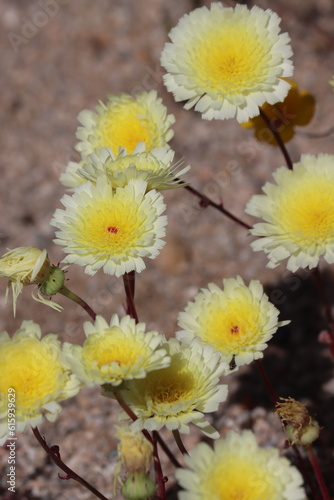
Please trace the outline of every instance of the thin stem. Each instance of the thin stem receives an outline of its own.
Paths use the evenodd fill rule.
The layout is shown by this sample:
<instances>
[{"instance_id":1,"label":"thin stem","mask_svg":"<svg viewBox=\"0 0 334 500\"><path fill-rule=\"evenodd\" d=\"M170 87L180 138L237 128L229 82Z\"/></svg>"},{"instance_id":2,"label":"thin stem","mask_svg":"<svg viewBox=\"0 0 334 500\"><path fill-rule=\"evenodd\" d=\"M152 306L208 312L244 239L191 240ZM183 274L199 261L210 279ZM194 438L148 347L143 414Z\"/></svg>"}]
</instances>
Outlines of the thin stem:
<instances>
[{"instance_id":1,"label":"thin stem","mask_svg":"<svg viewBox=\"0 0 334 500\"><path fill-rule=\"evenodd\" d=\"M136 421L138 418L131 409L125 402L119 391L115 390L113 393L115 398L123 410L131 419L131 420Z\"/></svg>"},{"instance_id":2,"label":"thin stem","mask_svg":"<svg viewBox=\"0 0 334 500\"><path fill-rule=\"evenodd\" d=\"M323 306L326 319L328 328L329 335L331 340L329 345L332 356L334 357L334 322L329 302L324 290L324 285L322 277L318 267L313 270L312 276L314 277L318 294Z\"/></svg>"},{"instance_id":3,"label":"thin stem","mask_svg":"<svg viewBox=\"0 0 334 500\"><path fill-rule=\"evenodd\" d=\"M54 463L62 470L66 473L68 479L73 479L79 483L94 494L98 498L102 500L109 500L89 483L67 466L61 459L58 446L49 447L46 442L44 437L41 436L37 427L31 429L39 443L43 448Z\"/></svg>"},{"instance_id":4,"label":"thin stem","mask_svg":"<svg viewBox=\"0 0 334 500\"><path fill-rule=\"evenodd\" d=\"M269 395L274 405L275 406L278 401L278 399L274 389L268 377L262 364L261 360L257 359L259 360L255 360L255 363L259 371L265 385L267 389Z\"/></svg>"},{"instance_id":5,"label":"thin stem","mask_svg":"<svg viewBox=\"0 0 334 500\"><path fill-rule=\"evenodd\" d=\"M63 285L59 292L60 293L68 298L81 306L90 316L94 321L96 317L96 314L90 306L82 299L77 295L71 291L65 286Z\"/></svg>"},{"instance_id":6,"label":"thin stem","mask_svg":"<svg viewBox=\"0 0 334 500\"><path fill-rule=\"evenodd\" d=\"M322 495L323 500L331 500L331 498L328 491L321 471L315 454L311 445L310 444L307 448L308 456L311 464Z\"/></svg>"},{"instance_id":7,"label":"thin stem","mask_svg":"<svg viewBox=\"0 0 334 500\"><path fill-rule=\"evenodd\" d=\"M270 130L273 134L278 145L281 150L286 162L288 168L292 170L293 168L293 164L289 154L279 133L276 127L271 122L265 112L260 108L260 115Z\"/></svg>"},{"instance_id":8,"label":"thin stem","mask_svg":"<svg viewBox=\"0 0 334 500\"><path fill-rule=\"evenodd\" d=\"M157 431L153 431L153 446L154 450L153 454L154 458L154 465L156 480L159 490L159 498L162 500L166 500L166 496L165 481L158 453L157 440Z\"/></svg>"},{"instance_id":9,"label":"thin stem","mask_svg":"<svg viewBox=\"0 0 334 500\"><path fill-rule=\"evenodd\" d=\"M228 211L220 204L216 203L209 198L208 197L191 186L187 185L183 188L190 192L194 195L198 197L203 203L204 201L205 206L211 206L216 209L235 222L248 230L250 230L252 227Z\"/></svg>"},{"instance_id":10,"label":"thin stem","mask_svg":"<svg viewBox=\"0 0 334 500\"><path fill-rule=\"evenodd\" d=\"M123 280L127 301L127 314L129 314L136 322L137 323L139 322L137 313L134 301L135 283L135 273L136 272L132 271L129 273L125 273L123 276Z\"/></svg>"},{"instance_id":11,"label":"thin stem","mask_svg":"<svg viewBox=\"0 0 334 500\"><path fill-rule=\"evenodd\" d=\"M184 454L188 455L188 452L185 447L183 443L179 432L178 429L172 431L173 433L174 438L177 445L180 451L184 456Z\"/></svg>"},{"instance_id":12,"label":"thin stem","mask_svg":"<svg viewBox=\"0 0 334 500\"><path fill-rule=\"evenodd\" d=\"M175 457L167 445L161 437L157 431L156 435L157 441L163 450L175 467L179 468L182 466L181 465Z\"/></svg>"}]
</instances>

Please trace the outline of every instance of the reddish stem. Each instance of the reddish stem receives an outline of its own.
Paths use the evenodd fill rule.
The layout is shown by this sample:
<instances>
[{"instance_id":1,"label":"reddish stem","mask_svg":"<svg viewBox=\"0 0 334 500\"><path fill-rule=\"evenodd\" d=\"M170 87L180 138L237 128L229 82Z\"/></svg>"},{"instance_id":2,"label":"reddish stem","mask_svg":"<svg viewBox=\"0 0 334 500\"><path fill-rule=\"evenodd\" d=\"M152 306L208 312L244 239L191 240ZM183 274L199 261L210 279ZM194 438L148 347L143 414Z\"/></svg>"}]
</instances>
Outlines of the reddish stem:
<instances>
[{"instance_id":1,"label":"reddish stem","mask_svg":"<svg viewBox=\"0 0 334 500\"><path fill-rule=\"evenodd\" d=\"M76 303L82 307L90 316L94 321L96 317L96 314L90 306L82 299L77 295L70 290L65 286L61 286L63 287L59 290L59 294L60 293Z\"/></svg>"},{"instance_id":2,"label":"reddish stem","mask_svg":"<svg viewBox=\"0 0 334 500\"><path fill-rule=\"evenodd\" d=\"M126 295L127 303L127 314L129 314L136 322L137 323L139 322L137 313L134 301L135 283L135 273L136 272L132 271L129 273L125 273L123 276L123 281Z\"/></svg>"},{"instance_id":3,"label":"reddish stem","mask_svg":"<svg viewBox=\"0 0 334 500\"><path fill-rule=\"evenodd\" d=\"M331 500L331 498L328 491L321 471L315 454L311 445L310 444L307 448L308 456L311 464L321 492L323 500Z\"/></svg>"},{"instance_id":4,"label":"reddish stem","mask_svg":"<svg viewBox=\"0 0 334 500\"><path fill-rule=\"evenodd\" d=\"M31 429L39 443L43 448L54 463L62 470L66 473L68 479L72 479L76 481L82 485L87 489L92 492L95 496L101 500L109 500L89 483L71 469L61 460L58 446L49 447L46 442L44 437L41 436L37 427Z\"/></svg>"},{"instance_id":5,"label":"reddish stem","mask_svg":"<svg viewBox=\"0 0 334 500\"><path fill-rule=\"evenodd\" d=\"M293 164L289 154L280 135L280 134L275 126L269 119L265 112L260 108L260 115L261 117L268 127L273 134L278 145L281 150L286 162L288 168L292 170L293 170Z\"/></svg>"}]
</instances>

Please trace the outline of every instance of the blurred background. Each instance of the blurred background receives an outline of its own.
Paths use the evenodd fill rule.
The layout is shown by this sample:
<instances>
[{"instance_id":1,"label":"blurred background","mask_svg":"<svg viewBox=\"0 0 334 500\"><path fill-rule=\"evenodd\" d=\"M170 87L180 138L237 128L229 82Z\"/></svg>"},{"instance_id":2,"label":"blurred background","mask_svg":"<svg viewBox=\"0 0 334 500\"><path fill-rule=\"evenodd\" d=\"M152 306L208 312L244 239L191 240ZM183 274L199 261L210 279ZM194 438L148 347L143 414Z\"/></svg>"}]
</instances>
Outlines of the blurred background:
<instances>
[{"instance_id":1,"label":"blurred background","mask_svg":"<svg viewBox=\"0 0 334 500\"><path fill-rule=\"evenodd\" d=\"M107 94L156 90L176 120L171 146L176 152L176 157L192 167L186 178L192 185L251 225L253 219L244 213L245 204L272 176L272 171L285 163L278 148L256 142L252 130L242 129L236 120L205 122L195 111L185 111L164 88L159 58L170 30L184 13L210 2L196 0L94 0L36 0L2 0L0 7L1 40L0 107L1 130L0 165L0 254L18 246L34 246L47 249L52 263L57 264L64 256L62 248L53 244L54 228L48 224L65 191L58 179L69 160L79 160L75 150L78 113L83 109L93 109L99 100L105 101ZM315 444L321 465L334 495L333 464L333 399L334 389L333 364L326 347L317 342L318 333L326 326L310 272L292 277L283 266L273 270L267 270L265 255L252 252L247 232L210 207L202 208L191 194L182 189L165 193L168 219L166 245L157 259L146 261L147 269L136 278L136 304L140 320L167 336L175 335L179 312L200 288L211 282L221 285L222 279L241 275L247 283L252 279L259 279L284 318L293 322L276 334L265 354L265 365L279 395L294 397L306 403L324 428L321 437ZM256 5L274 10L282 19L281 28L290 34L295 68L294 78L302 88L314 94L317 104L314 118L306 128L297 129L295 138L286 145L294 162L304 153L333 153L333 134L315 138L312 134L322 135L333 126L334 94L328 83L334 74L334 0L259 0ZM60 444L63 461L110 496L114 457L113 427L117 412L115 405L100 397L98 388L84 391L66 404L56 424L45 424L41 428L50 444ZM258 374L252 366L241 370L229 383L231 395L212 420L223 434L229 428L252 428L263 445L283 446L284 438ZM90 499L94 497L79 486L59 479L55 468L29 432L18 439L17 495L8 497L5 480L7 450L0 450L0 495L6 499ZM63 341L82 342L82 323L89 319L81 309L63 297L54 297L65 309L59 313L33 301L28 286L19 297L16 319L12 318L12 304L4 302L6 280L0 280L0 328L13 334L25 318L40 323L43 334L56 332ZM124 296L122 280L101 273L89 278L79 266L72 266L67 273L68 286L108 320L113 313L124 314ZM333 301L333 270L323 264L328 294ZM173 469L166 463L165 473L171 477L169 498L173 498ZM190 447L200 438L194 433L185 440ZM233 6L237 3L232 0L223 4Z\"/></svg>"}]
</instances>

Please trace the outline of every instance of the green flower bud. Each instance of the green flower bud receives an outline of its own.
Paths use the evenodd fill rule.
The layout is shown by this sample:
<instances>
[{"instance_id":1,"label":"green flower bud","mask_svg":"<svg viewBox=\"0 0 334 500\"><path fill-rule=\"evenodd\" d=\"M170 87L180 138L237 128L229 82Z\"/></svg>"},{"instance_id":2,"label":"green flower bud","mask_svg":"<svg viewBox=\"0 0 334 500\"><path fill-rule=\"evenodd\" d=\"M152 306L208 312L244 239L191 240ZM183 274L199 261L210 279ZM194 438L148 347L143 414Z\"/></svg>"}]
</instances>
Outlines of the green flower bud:
<instances>
[{"instance_id":1,"label":"green flower bud","mask_svg":"<svg viewBox=\"0 0 334 500\"><path fill-rule=\"evenodd\" d=\"M156 489L156 484L152 480L147 473L143 471L137 472L130 472L123 485L121 492L125 499L130 500L144 500L152 496Z\"/></svg>"},{"instance_id":2,"label":"green flower bud","mask_svg":"<svg viewBox=\"0 0 334 500\"><path fill-rule=\"evenodd\" d=\"M51 266L49 273L47 277L40 285L39 289L42 294L46 296L51 296L55 294L60 291L64 284L65 280L65 275L63 270L55 266Z\"/></svg>"}]
</instances>

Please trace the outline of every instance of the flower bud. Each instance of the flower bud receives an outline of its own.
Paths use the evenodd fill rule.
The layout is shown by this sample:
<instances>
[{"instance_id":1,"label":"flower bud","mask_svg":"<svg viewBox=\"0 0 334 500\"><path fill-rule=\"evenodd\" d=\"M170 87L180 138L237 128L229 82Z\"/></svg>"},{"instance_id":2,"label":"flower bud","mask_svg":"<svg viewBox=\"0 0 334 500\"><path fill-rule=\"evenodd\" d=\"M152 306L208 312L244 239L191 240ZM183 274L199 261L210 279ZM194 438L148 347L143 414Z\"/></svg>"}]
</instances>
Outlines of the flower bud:
<instances>
[{"instance_id":1,"label":"flower bud","mask_svg":"<svg viewBox=\"0 0 334 500\"><path fill-rule=\"evenodd\" d=\"M124 498L128 500L145 500L153 495L156 489L156 484L152 480L147 473L143 471L137 472L130 472L124 483L122 487L121 492Z\"/></svg>"}]
</instances>

